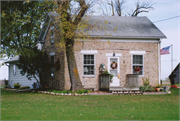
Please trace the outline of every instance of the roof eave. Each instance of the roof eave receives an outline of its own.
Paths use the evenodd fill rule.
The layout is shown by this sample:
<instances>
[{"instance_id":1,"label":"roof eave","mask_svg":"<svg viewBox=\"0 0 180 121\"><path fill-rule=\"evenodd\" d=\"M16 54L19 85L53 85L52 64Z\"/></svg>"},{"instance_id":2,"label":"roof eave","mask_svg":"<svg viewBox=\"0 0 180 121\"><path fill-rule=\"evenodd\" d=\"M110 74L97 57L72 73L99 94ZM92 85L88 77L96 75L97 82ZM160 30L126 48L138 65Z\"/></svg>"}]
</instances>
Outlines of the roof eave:
<instances>
[{"instance_id":1,"label":"roof eave","mask_svg":"<svg viewBox=\"0 0 180 121\"><path fill-rule=\"evenodd\" d=\"M10 60L3 63L9 63L19 61L19 59L17 60L11 60L13 61Z\"/></svg>"},{"instance_id":2,"label":"roof eave","mask_svg":"<svg viewBox=\"0 0 180 121\"><path fill-rule=\"evenodd\" d=\"M153 37L149 36L145 37L133 36L100 36L94 35L90 35L90 37L98 38L105 39L110 39L108 38L115 39L166 39L166 36L162 36L154 37L156 36Z\"/></svg>"}]
</instances>

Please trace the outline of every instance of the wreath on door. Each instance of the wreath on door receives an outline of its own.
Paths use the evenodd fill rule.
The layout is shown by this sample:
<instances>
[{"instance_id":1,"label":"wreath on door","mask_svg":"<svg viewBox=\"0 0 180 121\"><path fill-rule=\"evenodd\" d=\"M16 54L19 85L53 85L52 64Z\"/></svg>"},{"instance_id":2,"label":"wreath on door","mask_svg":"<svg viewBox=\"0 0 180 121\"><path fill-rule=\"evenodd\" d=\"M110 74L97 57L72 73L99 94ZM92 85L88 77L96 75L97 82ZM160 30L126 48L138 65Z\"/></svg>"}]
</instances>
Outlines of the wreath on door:
<instances>
[{"instance_id":1,"label":"wreath on door","mask_svg":"<svg viewBox=\"0 0 180 121\"><path fill-rule=\"evenodd\" d=\"M114 60L111 64L111 68L114 69L116 69L117 68L117 64Z\"/></svg>"}]
</instances>

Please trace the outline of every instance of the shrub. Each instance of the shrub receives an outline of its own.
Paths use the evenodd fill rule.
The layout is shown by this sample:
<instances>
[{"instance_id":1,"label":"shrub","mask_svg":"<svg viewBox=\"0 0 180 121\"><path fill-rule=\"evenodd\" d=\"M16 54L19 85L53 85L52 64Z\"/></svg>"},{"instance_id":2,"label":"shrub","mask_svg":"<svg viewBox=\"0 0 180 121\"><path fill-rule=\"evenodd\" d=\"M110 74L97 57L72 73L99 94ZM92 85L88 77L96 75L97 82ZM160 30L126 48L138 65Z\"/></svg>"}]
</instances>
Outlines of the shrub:
<instances>
[{"instance_id":1,"label":"shrub","mask_svg":"<svg viewBox=\"0 0 180 121\"><path fill-rule=\"evenodd\" d=\"M27 86L23 86L23 87L18 88L20 89L29 89L31 87Z\"/></svg>"},{"instance_id":2,"label":"shrub","mask_svg":"<svg viewBox=\"0 0 180 121\"><path fill-rule=\"evenodd\" d=\"M18 83L14 83L13 87L14 86L15 87L19 87L22 86Z\"/></svg>"},{"instance_id":3,"label":"shrub","mask_svg":"<svg viewBox=\"0 0 180 121\"><path fill-rule=\"evenodd\" d=\"M139 89L140 91L149 92L154 92L155 90L155 88L151 86L145 85L147 86L140 86Z\"/></svg>"},{"instance_id":4,"label":"shrub","mask_svg":"<svg viewBox=\"0 0 180 121\"><path fill-rule=\"evenodd\" d=\"M142 78L144 86L145 85L149 85L150 84L149 79L149 78L144 79L146 78Z\"/></svg>"},{"instance_id":5,"label":"shrub","mask_svg":"<svg viewBox=\"0 0 180 121\"><path fill-rule=\"evenodd\" d=\"M85 90L81 89L83 90L78 90L77 93L82 94L83 93L87 93L89 91Z\"/></svg>"},{"instance_id":6,"label":"shrub","mask_svg":"<svg viewBox=\"0 0 180 121\"><path fill-rule=\"evenodd\" d=\"M158 86L157 84L155 88L159 88L162 87L158 84Z\"/></svg>"},{"instance_id":7,"label":"shrub","mask_svg":"<svg viewBox=\"0 0 180 121\"><path fill-rule=\"evenodd\" d=\"M139 89L140 91L144 91L144 86L140 86Z\"/></svg>"}]
</instances>

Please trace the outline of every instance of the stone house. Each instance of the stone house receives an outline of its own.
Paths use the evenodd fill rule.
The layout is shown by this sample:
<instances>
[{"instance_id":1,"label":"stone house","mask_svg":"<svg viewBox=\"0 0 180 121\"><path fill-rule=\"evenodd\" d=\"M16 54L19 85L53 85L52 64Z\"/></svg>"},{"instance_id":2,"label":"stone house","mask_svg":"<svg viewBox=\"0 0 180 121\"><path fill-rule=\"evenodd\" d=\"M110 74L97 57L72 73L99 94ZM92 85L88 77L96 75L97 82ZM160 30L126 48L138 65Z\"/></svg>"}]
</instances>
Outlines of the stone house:
<instances>
[{"instance_id":1,"label":"stone house","mask_svg":"<svg viewBox=\"0 0 180 121\"><path fill-rule=\"evenodd\" d=\"M161 73L160 66L160 47L161 39L167 37L146 17L127 17L105 16L91 16L88 20L89 23L92 24L96 23L97 27L90 31L87 31L87 35L94 38L94 40L90 40L76 39L74 47L74 51L78 70L81 81L84 88L95 88L95 90L99 90L99 75L100 73L99 68L102 63L104 63L106 68L110 73L114 75L112 84L111 82L109 86L122 87L127 87L127 74L134 74L134 68L139 67L141 70L139 74L140 82L139 80L139 85L143 85L142 78L150 78L150 85L156 86L160 81ZM39 37L39 41L41 44L43 49L49 54L52 64L53 65L56 61L60 64L60 68L55 70L55 77L52 81L50 77L50 72L44 74L44 79L50 87L53 83L55 89L65 90L70 88L70 81L65 51L61 47L57 46L60 40L58 34L60 31L58 26L60 21L59 22L57 18L58 14L49 13L46 18L45 23L40 33ZM111 66L112 61L113 62L117 63L117 67L113 69Z\"/></svg>"}]
</instances>

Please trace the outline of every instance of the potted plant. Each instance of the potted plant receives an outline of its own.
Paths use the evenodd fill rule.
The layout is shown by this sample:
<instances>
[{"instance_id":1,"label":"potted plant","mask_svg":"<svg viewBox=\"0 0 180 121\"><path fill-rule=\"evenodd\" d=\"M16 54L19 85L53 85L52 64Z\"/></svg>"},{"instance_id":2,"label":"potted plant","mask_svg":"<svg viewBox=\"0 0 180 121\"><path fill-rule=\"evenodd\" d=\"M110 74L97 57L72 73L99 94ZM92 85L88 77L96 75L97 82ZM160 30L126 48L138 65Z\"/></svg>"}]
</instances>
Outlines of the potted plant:
<instances>
[{"instance_id":1,"label":"potted plant","mask_svg":"<svg viewBox=\"0 0 180 121\"><path fill-rule=\"evenodd\" d=\"M135 74L139 74L139 73L141 69L139 67L135 67L137 68L134 68L134 71L137 73Z\"/></svg>"},{"instance_id":2,"label":"potted plant","mask_svg":"<svg viewBox=\"0 0 180 121\"><path fill-rule=\"evenodd\" d=\"M112 79L114 75L111 75L107 70L102 73L104 74L110 74L110 83L112 83Z\"/></svg>"},{"instance_id":3,"label":"potted plant","mask_svg":"<svg viewBox=\"0 0 180 121\"><path fill-rule=\"evenodd\" d=\"M161 88L159 87L162 87L158 84L157 86L156 84L155 90L159 92Z\"/></svg>"},{"instance_id":4,"label":"potted plant","mask_svg":"<svg viewBox=\"0 0 180 121\"><path fill-rule=\"evenodd\" d=\"M13 85L15 89L19 89L21 85L18 83L14 83L14 85Z\"/></svg>"},{"instance_id":5,"label":"potted plant","mask_svg":"<svg viewBox=\"0 0 180 121\"><path fill-rule=\"evenodd\" d=\"M114 75L110 75L110 83L112 83L113 82L112 77L113 79Z\"/></svg>"}]
</instances>

